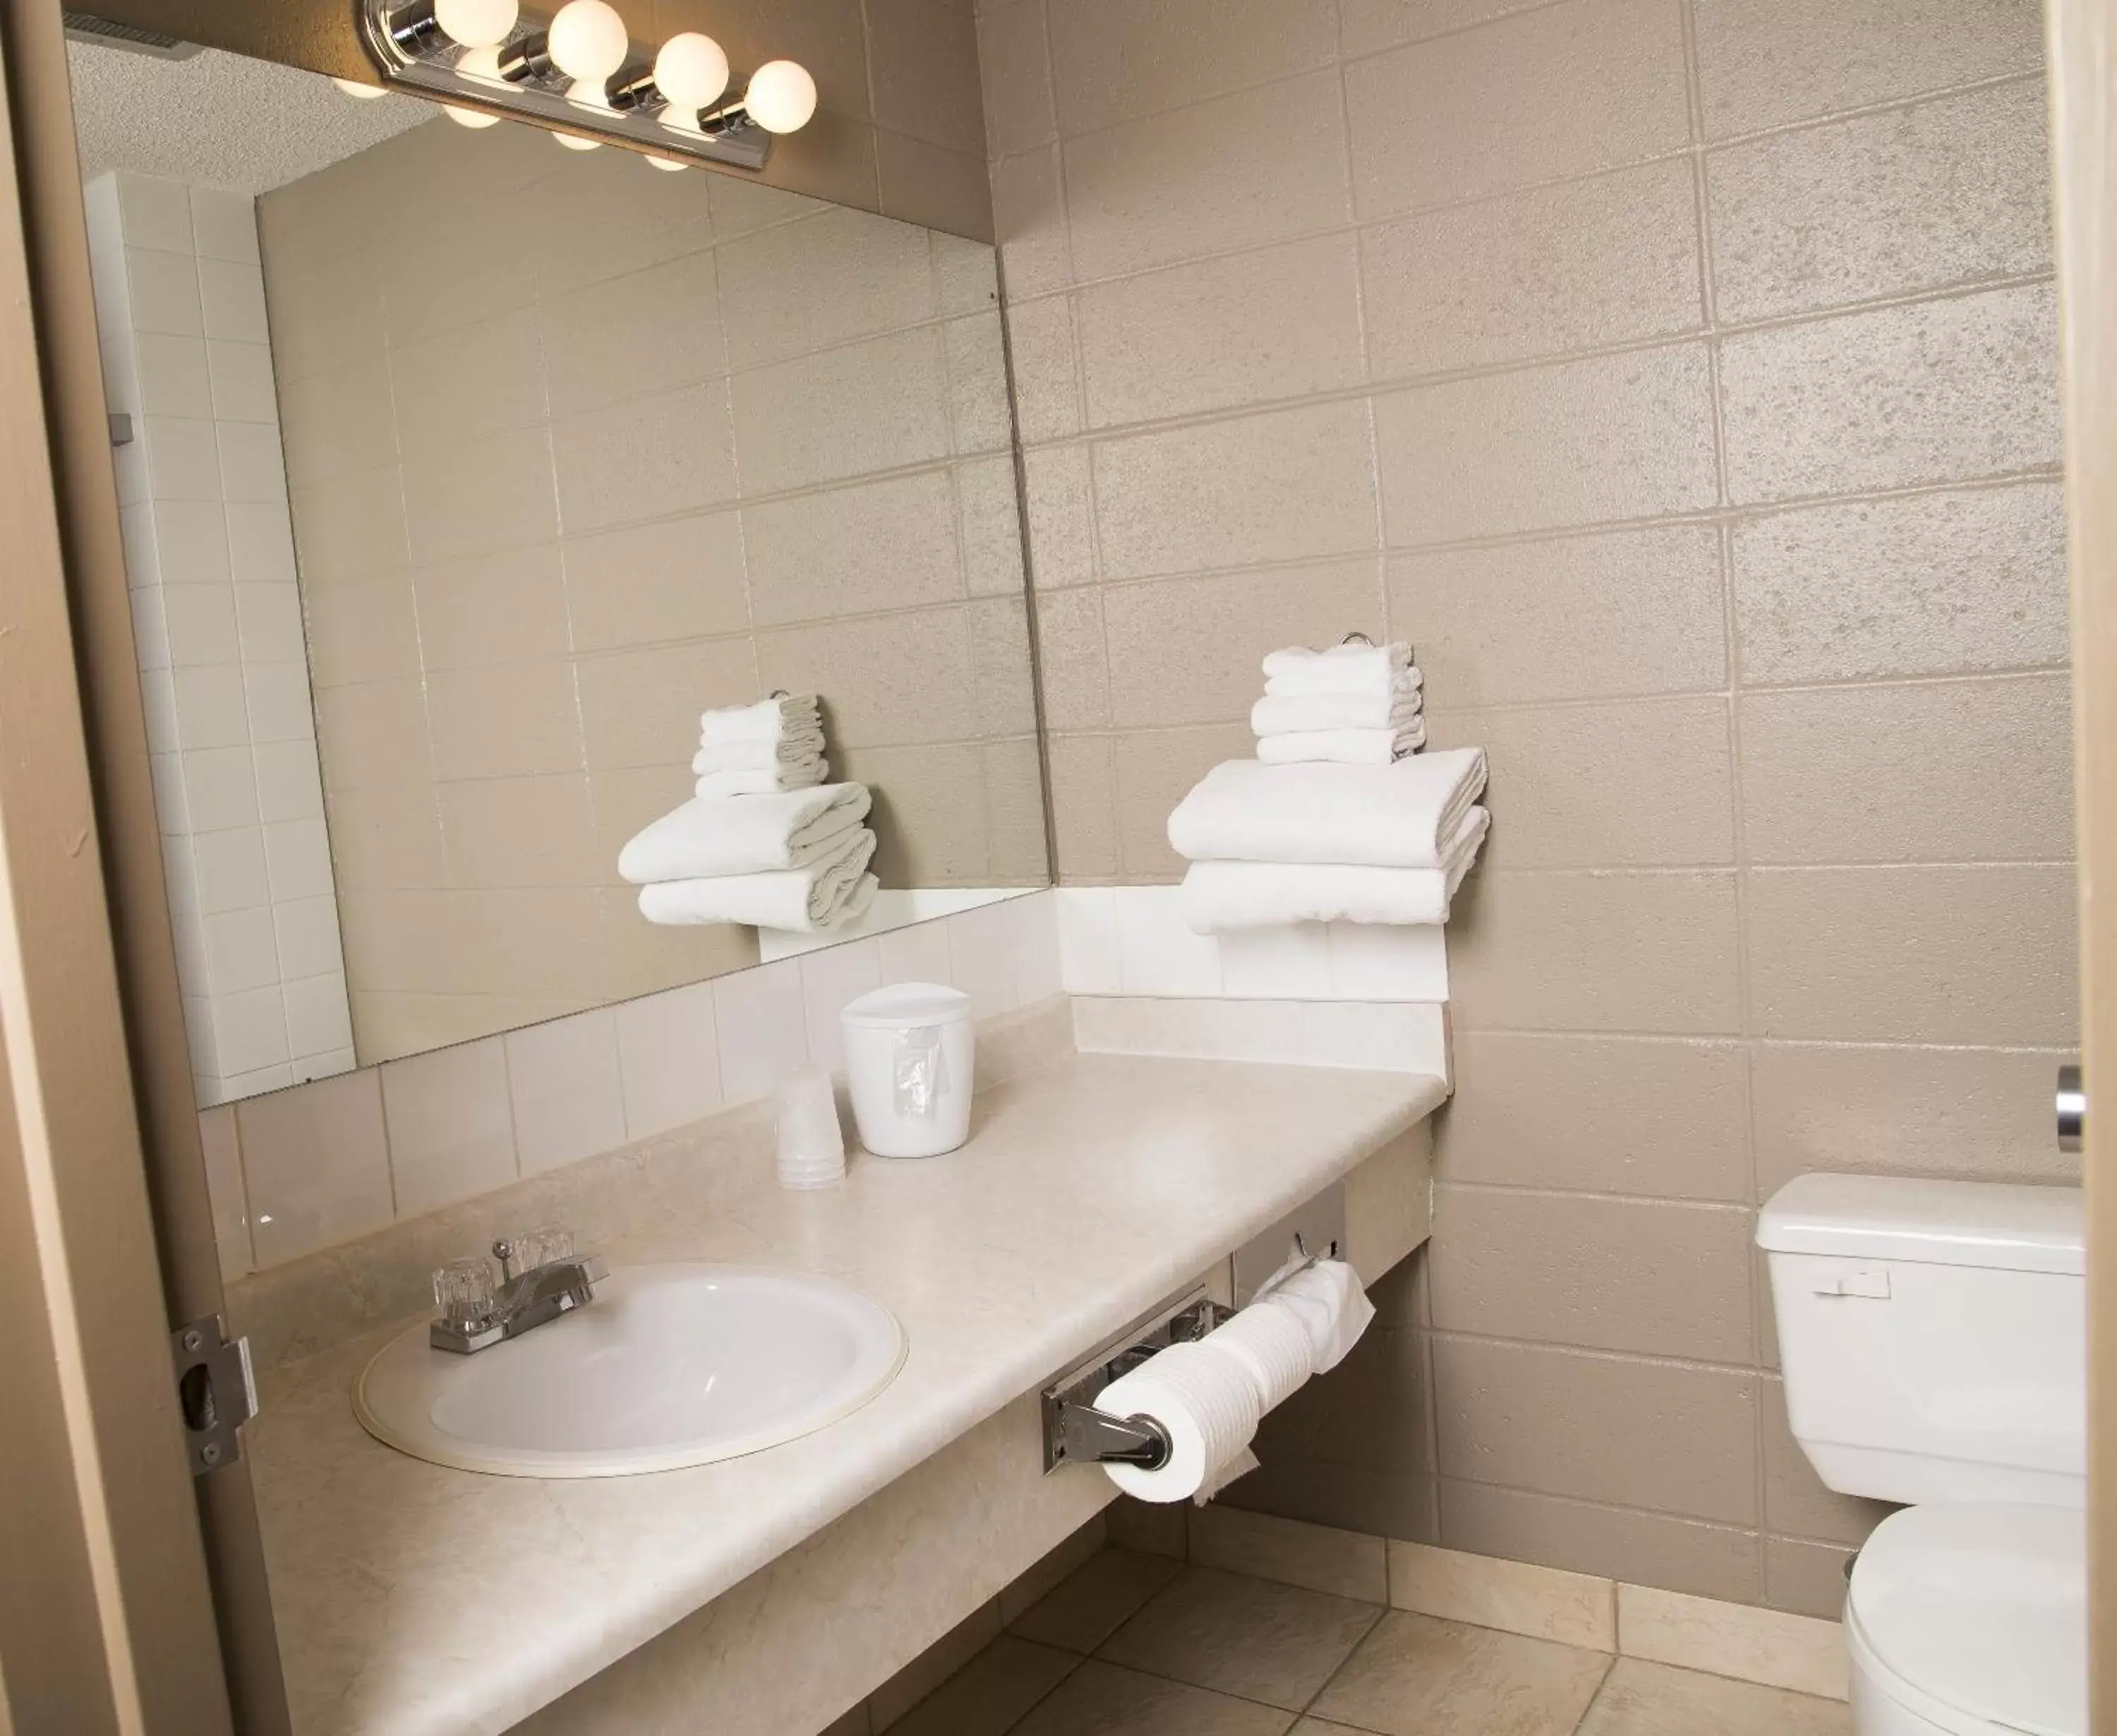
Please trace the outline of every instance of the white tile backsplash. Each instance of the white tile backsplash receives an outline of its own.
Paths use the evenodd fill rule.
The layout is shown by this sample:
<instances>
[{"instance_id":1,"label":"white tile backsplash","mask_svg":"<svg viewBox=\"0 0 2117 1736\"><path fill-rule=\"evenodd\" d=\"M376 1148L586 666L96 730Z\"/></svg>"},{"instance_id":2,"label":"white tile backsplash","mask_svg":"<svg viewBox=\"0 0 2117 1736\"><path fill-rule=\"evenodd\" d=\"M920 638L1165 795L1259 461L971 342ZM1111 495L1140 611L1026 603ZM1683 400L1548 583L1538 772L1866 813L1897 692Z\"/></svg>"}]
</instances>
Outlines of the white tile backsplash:
<instances>
[{"instance_id":1,"label":"white tile backsplash","mask_svg":"<svg viewBox=\"0 0 2117 1736\"><path fill-rule=\"evenodd\" d=\"M1017 980L1019 922L1013 900L1002 900L946 918L951 957L951 984L971 996L972 1018L985 1018L1019 1003Z\"/></svg>"},{"instance_id":2,"label":"white tile backsplash","mask_svg":"<svg viewBox=\"0 0 2117 1736\"><path fill-rule=\"evenodd\" d=\"M841 1073L845 1066L839 1013L846 1003L880 986L883 981L879 946L874 938L848 941L800 956L809 1065Z\"/></svg>"},{"instance_id":3,"label":"white tile backsplash","mask_svg":"<svg viewBox=\"0 0 2117 1736\"><path fill-rule=\"evenodd\" d=\"M714 982L721 1077L724 1101L736 1105L768 1095L785 1077L808 1064L808 1030L800 960L793 958L722 977Z\"/></svg>"},{"instance_id":4,"label":"white tile backsplash","mask_svg":"<svg viewBox=\"0 0 2117 1736\"><path fill-rule=\"evenodd\" d=\"M238 1103L235 1112L257 1264L273 1265L381 1226L394 1216L379 1069L364 1069Z\"/></svg>"},{"instance_id":5,"label":"white tile backsplash","mask_svg":"<svg viewBox=\"0 0 2117 1736\"><path fill-rule=\"evenodd\" d=\"M1230 932L1217 939L1224 992L1232 998L1317 1000L1330 999L1331 990L1331 954L1327 926L1319 923L1299 923Z\"/></svg>"},{"instance_id":6,"label":"white tile backsplash","mask_svg":"<svg viewBox=\"0 0 2117 1736\"><path fill-rule=\"evenodd\" d=\"M385 1064L380 1070L391 1172L399 1217L416 1215L506 1184L519 1177L507 1067L502 1038L492 1037Z\"/></svg>"},{"instance_id":7,"label":"white tile backsplash","mask_svg":"<svg viewBox=\"0 0 2117 1736\"><path fill-rule=\"evenodd\" d=\"M203 1111L199 1119L209 1198L224 1282L246 1275L255 1265L233 1106L226 1106Z\"/></svg>"},{"instance_id":8,"label":"white tile backsplash","mask_svg":"<svg viewBox=\"0 0 2117 1736\"><path fill-rule=\"evenodd\" d=\"M611 1009L599 1009L509 1033L504 1039L520 1171L525 1175L576 1161L625 1143L626 1125L616 1017Z\"/></svg>"},{"instance_id":9,"label":"white tile backsplash","mask_svg":"<svg viewBox=\"0 0 2117 1736\"><path fill-rule=\"evenodd\" d=\"M643 1138L708 1115L722 1106L714 986L708 981L624 1003L614 1009L627 1137Z\"/></svg>"},{"instance_id":10,"label":"white tile backsplash","mask_svg":"<svg viewBox=\"0 0 2117 1736\"><path fill-rule=\"evenodd\" d=\"M1176 887L1154 886L1118 889L1116 901L1116 925L1123 991L1126 994L1160 996L1218 996L1225 991L1218 944L1212 938L1195 934L1182 919Z\"/></svg>"}]
</instances>

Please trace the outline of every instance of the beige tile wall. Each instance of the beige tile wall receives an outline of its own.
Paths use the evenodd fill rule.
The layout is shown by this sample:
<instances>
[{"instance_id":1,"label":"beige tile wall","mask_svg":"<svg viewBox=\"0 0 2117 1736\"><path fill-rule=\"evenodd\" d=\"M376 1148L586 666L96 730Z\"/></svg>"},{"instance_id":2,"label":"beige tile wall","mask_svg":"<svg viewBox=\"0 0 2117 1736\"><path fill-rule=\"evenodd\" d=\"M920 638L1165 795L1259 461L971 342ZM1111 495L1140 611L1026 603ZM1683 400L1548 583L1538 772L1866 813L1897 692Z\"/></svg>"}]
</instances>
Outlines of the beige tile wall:
<instances>
[{"instance_id":1,"label":"beige tile wall","mask_svg":"<svg viewBox=\"0 0 2117 1736\"><path fill-rule=\"evenodd\" d=\"M287 455L357 1047L364 1063L408 1054L688 982L756 962L750 930L649 928L613 868L624 839L689 794L698 712L784 687L823 695L835 774L867 781L877 793L878 872L889 887L1042 884L1047 873L992 250L896 221L703 173L662 173L614 149L579 155L513 124L477 133L436 122L269 195L261 204Z\"/></svg>"},{"instance_id":2,"label":"beige tile wall","mask_svg":"<svg viewBox=\"0 0 2117 1736\"><path fill-rule=\"evenodd\" d=\"M1062 879L1075 884L1168 881L1179 871L1161 830L1170 805L1214 760L1243 751L1259 653L1358 628L1412 639L1426 672L1434 740L1488 746L1494 829L1449 935L1459 1096L1446 1115L1432 1258L1392 1279L1350 1374L1311 1389L1267 1424L1264 1468L1228 1498L1291 1516L1718 1596L1833 1614L1841 1558L1879 1509L1824 1493L1786 1434L1764 1291L1748 1244L1756 1203L1792 1173L1827 1167L2040 1180L2072 1173L2049 1149L2048 1081L2074 1034L2065 615L2039 20L2033 0L984 0L979 18L996 210L1017 374Z\"/></svg>"}]
</instances>

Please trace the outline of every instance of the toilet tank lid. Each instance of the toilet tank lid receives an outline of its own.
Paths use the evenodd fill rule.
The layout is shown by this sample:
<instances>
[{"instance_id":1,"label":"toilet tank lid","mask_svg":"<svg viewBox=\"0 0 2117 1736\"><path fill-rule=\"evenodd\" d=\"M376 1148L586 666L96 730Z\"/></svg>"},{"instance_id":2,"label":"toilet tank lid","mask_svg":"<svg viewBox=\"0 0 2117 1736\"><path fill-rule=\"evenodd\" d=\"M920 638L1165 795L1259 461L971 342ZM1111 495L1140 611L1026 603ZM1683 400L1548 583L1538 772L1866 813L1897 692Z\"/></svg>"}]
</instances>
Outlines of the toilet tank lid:
<instances>
[{"instance_id":1,"label":"toilet tank lid","mask_svg":"<svg viewBox=\"0 0 2117 1736\"><path fill-rule=\"evenodd\" d=\"M1760 1215L1755 1242L1767 1251L2071 1274L2084 1272L2084 1223L2082 1191L2072 1186L2035 1186L1824 1174L1798 1176L1776 1191Z\"/></svg>"}]
</instances>

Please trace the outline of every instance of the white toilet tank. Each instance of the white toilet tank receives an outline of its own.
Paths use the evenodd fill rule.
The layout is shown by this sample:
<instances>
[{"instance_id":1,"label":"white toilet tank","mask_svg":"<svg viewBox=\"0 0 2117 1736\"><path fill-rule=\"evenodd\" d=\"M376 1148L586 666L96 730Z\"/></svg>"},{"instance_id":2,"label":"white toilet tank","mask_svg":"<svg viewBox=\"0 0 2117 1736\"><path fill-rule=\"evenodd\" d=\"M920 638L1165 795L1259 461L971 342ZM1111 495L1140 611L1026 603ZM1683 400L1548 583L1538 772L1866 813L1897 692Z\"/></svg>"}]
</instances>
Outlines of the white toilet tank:
<instances>
[{"instance_id":1,"label":"white toilet tank","mask_svg":"<svg viewBox=\"0 0 2117 1736\"><path fill-rule=\"evenodd\" d=\"M2085 1304L2083 1202L2079 1189L1811 1174L1783 1186L1761 1212L1756 1240L1767 1253L1792 1432L1829 1488L1894 1502L2019 1502L2078 1507L2085 1503Z\"/></svg>"}]
</instances>

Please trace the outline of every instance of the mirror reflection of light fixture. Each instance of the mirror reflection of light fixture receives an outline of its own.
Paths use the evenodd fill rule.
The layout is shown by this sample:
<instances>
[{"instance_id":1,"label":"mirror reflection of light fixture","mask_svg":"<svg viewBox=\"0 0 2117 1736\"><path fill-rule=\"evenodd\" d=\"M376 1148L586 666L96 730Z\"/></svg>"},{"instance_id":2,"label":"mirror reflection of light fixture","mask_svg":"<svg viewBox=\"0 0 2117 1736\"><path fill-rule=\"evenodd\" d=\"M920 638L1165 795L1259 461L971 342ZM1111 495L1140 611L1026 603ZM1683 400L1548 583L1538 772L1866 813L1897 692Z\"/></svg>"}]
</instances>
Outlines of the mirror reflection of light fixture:
<instances>
[{"instance_id":1,"label":"mirror reflection of light fixture","mask_svg":"<svg viewBox=\"0 0 2117 1736\"><path fill-rule=\"evenodd\" d=\"M443 104L443 112L450 120L467 129L482 130L497 125L501 117L485 111L467 108L457 105Z\"/></svg>"},{"instance_id":2,"label":"mirror reflection of light fixture","mask_svg":"<svg viewBox=\"0 0 2117 1736\"><path fill-rule=\"evenodd\" d=\"M330 81L344 94L357 100L370 100L380 98L389 94L383 87L344 78L334 77Z\"/></svg>"},{"instance_id":3,"label":"mirror reflection of light fixture","mask_svg":"<svg viewBox=\"0 0 2117 1736\"><path fill-rule=\"evenodd\" d=\"M712 38L697 31L679 32L652 52L637 46L611 0L567 0L547 17L524 11L513 0L360 0L363 37L385 84L412 88L448 103L452 96L474 95L480 102L554 124L566 147L583 150L609 139L639 145L662 168L677 168L685 157L754 169L764 167L775 136L797 130L813 118L819 100L814 81L801 66L785 59L766 62L745 81L731 81L726 53ZM450 113L466 125L491 124L491 112L455 107Z\"/></svg>"}]
</instances>

